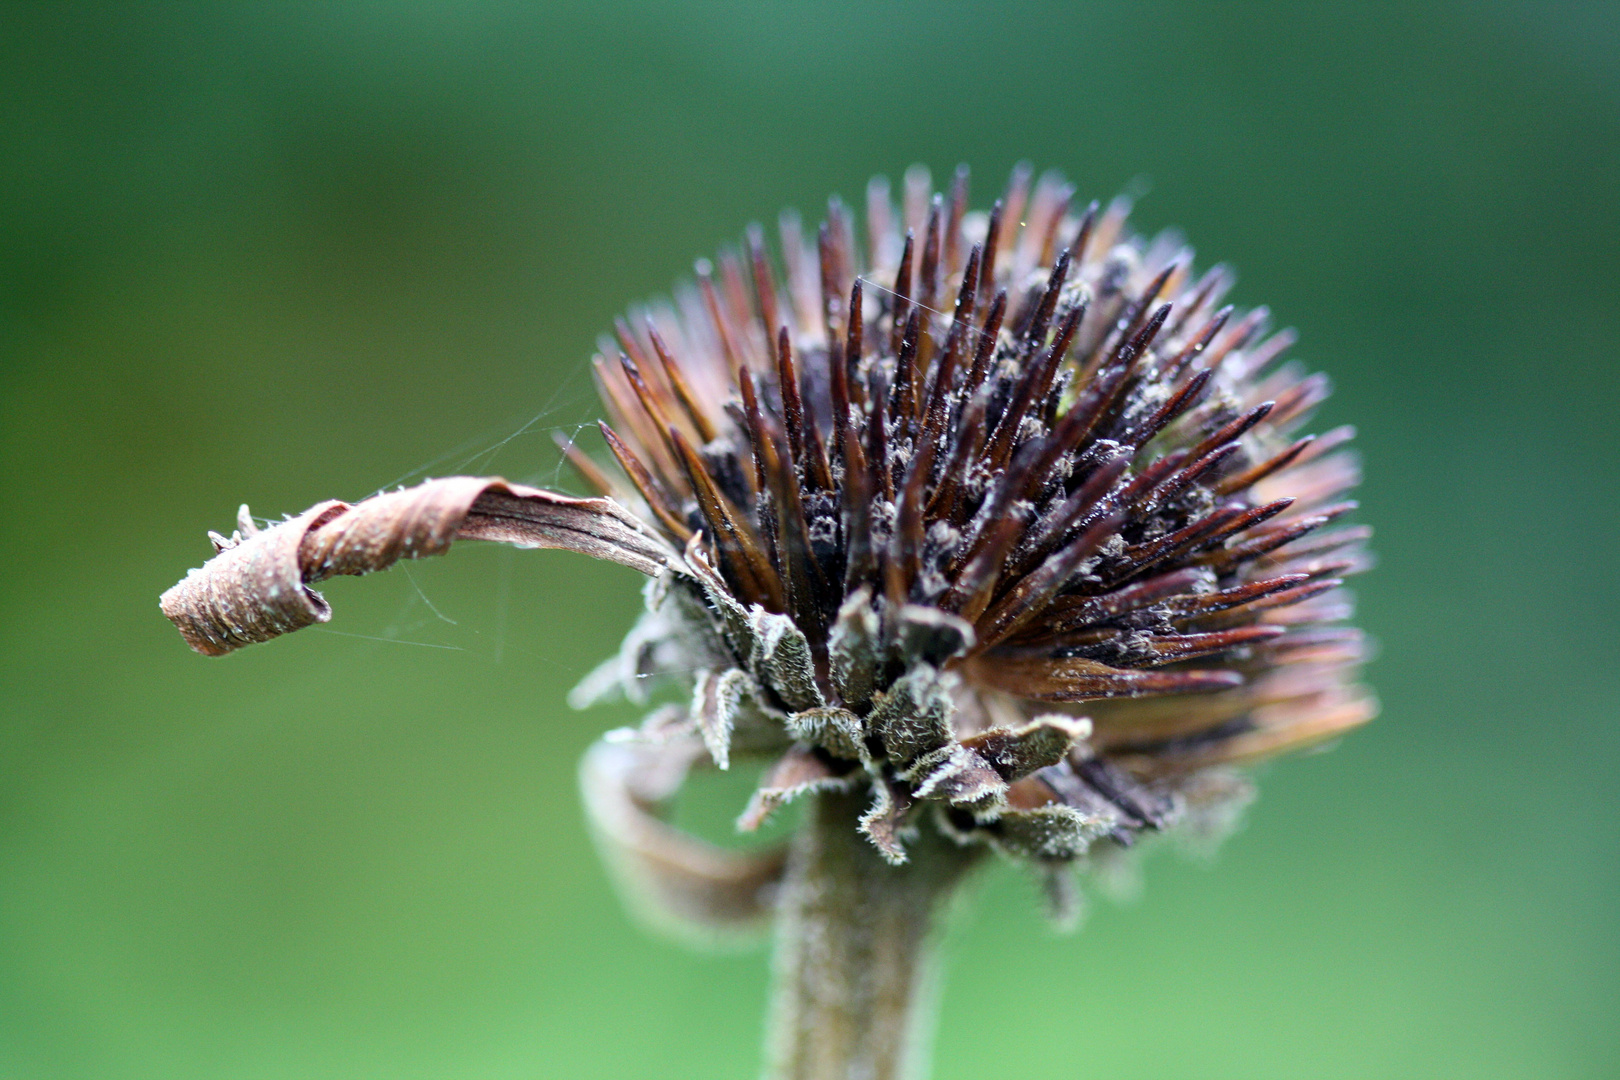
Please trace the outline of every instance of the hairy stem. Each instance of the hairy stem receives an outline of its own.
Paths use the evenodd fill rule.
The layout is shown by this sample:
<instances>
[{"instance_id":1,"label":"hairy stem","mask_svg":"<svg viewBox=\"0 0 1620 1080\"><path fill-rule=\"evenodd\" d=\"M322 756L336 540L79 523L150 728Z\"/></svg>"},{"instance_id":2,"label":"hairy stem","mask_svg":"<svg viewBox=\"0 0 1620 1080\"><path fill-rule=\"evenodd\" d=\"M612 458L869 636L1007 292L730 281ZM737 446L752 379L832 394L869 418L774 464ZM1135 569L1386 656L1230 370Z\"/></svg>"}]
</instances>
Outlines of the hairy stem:
<instances>
[{"instance_id":1,"label":"hairy stem","mask_svg":"<svg viewBox=\"0 0 1620 1080\"><path fill-rule=\"evenodd\" d=\"M957 846L926 823L918 840L909 845L912 861L898 867L887 864L856 828L867 799L860 793L821 794L796 838L780 900L766 1080L902 1080L916 1076L925 1063L932 1024L931 966L936 917L980 851Z\"/></svg>"}]
</instances>

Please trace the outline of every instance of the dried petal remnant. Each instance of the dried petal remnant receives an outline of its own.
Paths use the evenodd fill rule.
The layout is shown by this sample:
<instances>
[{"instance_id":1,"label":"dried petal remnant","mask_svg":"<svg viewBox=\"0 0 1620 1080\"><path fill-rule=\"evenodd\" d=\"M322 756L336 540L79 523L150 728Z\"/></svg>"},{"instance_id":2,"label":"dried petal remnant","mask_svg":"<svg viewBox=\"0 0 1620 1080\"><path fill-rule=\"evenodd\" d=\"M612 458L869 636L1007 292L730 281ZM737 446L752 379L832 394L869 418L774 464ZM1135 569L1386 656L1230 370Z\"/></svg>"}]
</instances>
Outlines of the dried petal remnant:
<instances>
[{"instance_id":1,"label":"dried petal remnant","mask_svg":"<svg viewBox=\"0 0 1620 1080\"><path fill-rule=\"evenodd\" d=\"M309 585L337 575L361 575L388 568L400 559L442 554L455 538L493 540L524 547L565 548L656 575L674 555L672 550L611 499L575 499L493 478L453 477L428 482L412 489L378 495L353 505L336 501L324 502L294 518L259 530L243 510L240 530L232 540L216 540L217 556L162 595L161 608L196 651L213 656L330 619L330 607Z\"/></svg>"}]
</instances>

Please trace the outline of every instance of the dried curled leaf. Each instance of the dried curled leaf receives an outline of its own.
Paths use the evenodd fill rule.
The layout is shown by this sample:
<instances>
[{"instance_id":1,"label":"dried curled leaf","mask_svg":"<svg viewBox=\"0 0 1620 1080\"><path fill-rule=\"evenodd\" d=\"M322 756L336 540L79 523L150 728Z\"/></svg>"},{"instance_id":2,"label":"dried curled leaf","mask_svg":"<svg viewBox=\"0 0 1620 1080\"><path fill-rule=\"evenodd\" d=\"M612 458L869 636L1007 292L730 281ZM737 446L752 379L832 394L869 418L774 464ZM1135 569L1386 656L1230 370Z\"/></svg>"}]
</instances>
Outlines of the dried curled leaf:
<instances>
[{"instance_id":1,"label":"dried curled leaf","mask_svg":"<svg viewBox=\"0 0 1620 1080\"><path fill-rule=\"evenodd\" d=\"M905 776L915 782L912 793L915 797L942 800L961 807L988 807L994 805L1005 793L1007 784L990 762L962 743L950 742L945 746L919 759Z\"/></svg>"},{"instance_id":2,"label":"dried curled leaf","mask_svg":"<svg viewBox=\"0 0 1620 1080\"><path fill-rule=\"evenodd\" d=\"M1108 833L1115 823L1110 816L1104 814L1092 815L1059 802L1026 810L1008 812L997 820L993 833L993 842L1011 854L1043 860L1071 860L1085 854L1093 842Z\"/></svg>"},{"instance_id":3,"label":"dried curled leaf","mask_svg":"<svg viewBox=\"0 0 1620 1080\"><path fill-rule=\"evenodd\" d=\"M814 663L810 647L803 632L788 618L756 607L750 614L750 622L755 639L751 665L766 684L793 710L817 709L825 703L817 683Z\"/></svg>"},{"instance_id":4,"label":"dried curled leaf","mask_svg":"<svg viewBox=\"0 0 1620 1080\"><path fill-rule=\"evenodd\" d=\"M784 848L749 853L724 849L677 829L658 816L659 807L675 795L691 766L707 752L700 738L684 738L662 743L599 740L588 751L580 766L580 783L586 814L604 858L618 880L622 894L650 923L683 936L708 938L757 928L771 913L785 865Z\"/></svg>"},{"instance_id":5,"label":"dried curled leaf","mask_svg":"<svg viewBox=\"0 0 1620 1080\"><path fill-rule=\"evenodd\" d=\"M846 598L839 610L829 636L829 654L832 677L849 708L865 710L869 704L883 660L879 642L880 620L871 603L871 591L863 586Z\"/></svg>"},{"instance_id":6,"label":"dried curled leaf","mask_svg":"<svg viewBox=\"0 0 1620 1080\"><path fill-rule=\"evenodd\" d=\"M738 831L755 832L775 810L801 796L815 792L848 790L856 784L860 774L853 772L836 772L826 757L803 745L797 745L789 748L779 760L767 770L737 823Z\"/></svg>"},{"instance_id":7,"label":"dried curled leaf","mask_svg":"<svg viewBox=\"0 0 1620 1080\"><path fill-rule=\"evenodd\" d=\"M330 606L310 585L336 575L359 575L385 569L400 559L442 554L455 539L491 540L527 547L567 549L654 575L680 562L671 548L610 498L570 498L544 490L509 484L501 478L449 477L350 504L326 501L294 518L259 531L243 507L237 534L229 540L214 536L217 555L162 595L161 608L193 649L206 655L219 655L330 619Z\"/></svg>"},{"instance_id":8,"label":"dried curled leaf","mask_svg":"<svg viewBox=\"0 0 1620 1080\"><path fill-rule=\"evenodd\" d=\"M931 665L918 663L886 690L874 694L874 703L866 721L870 730L882 740L891 758L902 763L908 763L919 755L938 749L950 742L952 705L949 692L953 676L941 673Z\"/></svg>"},{"instance_id":9,"label":"dried curled leaf","mask_svg":"<svg viewBox=\"0 0 1620 1080\"><path fill-rule=\"evenodd\" d=\"M908 788L899 783L892 782L880 773L872 778L873 802L859 820L859 831L874 844L885 861L894 866L905 864L909 858L904 845L907 813L916 802Z\"/></svg>"},{"instance_id":10,"label":"dried curled leaf","mask_svg":"<svg viewBox=\"0 0 1620 1080\"><path fill-rule=\"evenodd\" d=\"M1078 741L1090 734L1091 726L1088 720L1059 715L1043 715L1016 729L994 728L962 740L963 744L976 752L1008 782L1012 782L1062 760Z\"/></svg>"},{"instance_id":11,"label":"dried curled leaf","mask_svg":"<svg viewBox=\"0 0 1620 1080\"><path fill-rule=\"evenodd\" d=\"M699 672L694 682L692 715L717 768L728 769L733 747L756 752L780 745L784 741L786 717L769 705L754 678L740 668L731 668L718 673L706 670Z\"/></svg>"}]
</instances>

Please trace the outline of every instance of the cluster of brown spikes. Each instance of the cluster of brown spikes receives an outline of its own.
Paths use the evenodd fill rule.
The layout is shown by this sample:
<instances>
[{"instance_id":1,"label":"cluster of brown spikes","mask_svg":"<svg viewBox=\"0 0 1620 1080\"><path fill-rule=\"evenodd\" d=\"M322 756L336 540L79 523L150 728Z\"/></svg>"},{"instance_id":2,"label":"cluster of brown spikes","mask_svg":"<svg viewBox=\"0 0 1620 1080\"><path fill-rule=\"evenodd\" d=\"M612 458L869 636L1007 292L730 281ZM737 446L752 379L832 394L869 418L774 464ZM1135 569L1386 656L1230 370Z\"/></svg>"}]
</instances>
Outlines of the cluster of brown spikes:
<instances>
[{"instance_id":1,"label":"cluster of brown spikes","mask_svg":"<svg viewBox=\"0 0 1620 1080\"><path fill-rule=\"evenodd\" d=\"M629 492L570 447L570 457L604 493L640 499L673 543L704 545L736 598L790 617L809 639L825 694L828 628L845 599L865 589L890 616L904 604L929 606L969 622L976 641L957 665L974 687L1028 700L1074 702L1168 694L1233 692L1173 718L1099 725L1098 741L1127 753L1205 747L1254 733L1250 707L1298 699L1264 695L1265 673L1303 663L1341 668L1360 656L1355 631L1321 625L1345 614L1331 594L1362 562L1363 529L1316 532L1354 507L1336 498L1357 479L1353 462L1337 450L1350 432L1295 438L1294 432L1327 393L1326 381L1286 366L1268 375L1293 336L1267 333L1264 308L1239 316L1220 304L1230 276L1220 266L1194 278L1189 253L1169 239L1146 244L1124 235L1125 201L1070 214L1068 185L1020 167L988 216L968 214L965 169L941 197L914 171L898 221L881 180L869 189L865 259L857 249L852 215L835 199L811 254L792 215L783 218L780 278L756 226L743 253L699 264L697 285L668 307L620 321L595 370L611 420L602 433L635 490ZM1312 722L1294 735L1317 739L1371 715L1368 703L1334 679L1310 684ZM1344 698L1324 711L1322 693Z\"/></svg>"}]
</instances>

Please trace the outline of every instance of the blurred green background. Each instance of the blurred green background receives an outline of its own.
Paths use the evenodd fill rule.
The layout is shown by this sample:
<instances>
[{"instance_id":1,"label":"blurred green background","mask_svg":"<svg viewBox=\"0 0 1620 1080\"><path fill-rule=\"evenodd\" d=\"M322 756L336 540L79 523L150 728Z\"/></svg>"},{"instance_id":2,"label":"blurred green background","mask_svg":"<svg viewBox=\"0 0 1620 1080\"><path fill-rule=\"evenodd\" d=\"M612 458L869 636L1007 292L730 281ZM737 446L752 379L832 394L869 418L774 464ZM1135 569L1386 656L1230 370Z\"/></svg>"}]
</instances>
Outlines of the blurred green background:
<instances>
[{"instance_id":1,"label":"blurred green background","mask_svg":"<svg viewBox=\"0 0 1620 1080\"><path fill-rule=\"evenodd\" d=\"M700 956L648 936L623 915L589 847L574 792L574 762L595 734L633 712L570 713L564 691L615 643L640 604L635 574L566 555L469 546L403 573L331 583L332 624L217 662L192 656L157 612L156 595L207 555L206 528L228 529L240 500L269 517L429 472L480 471L558 483L549 433L594 418L585 363L597 335L628 302L660 292L750 220L860 192L869 173L970 163L982 206L1018 158L1065 170L1087 196L1143 187L1138 227L1182 226L1204 256L1236 264L1240 304L1269 303L1339 389L1317 424L1357 423L1381 568L1358 584L1384 716L1331 753L1272 766L1246 828L1208 865L1157 855L1137 903L1100 902L1075 938L1046 930L1030 883L1000 866L953 928L936 1077L1595 1077L1620 1075L1620 688L1616 572L1620 318L1620 15L1602 3L766 5L734 3L4 5L0 38L0 1076L27 1078L745 1078L754 1075L767 971L763 952Z\"/></svg>"}]
</instances>

